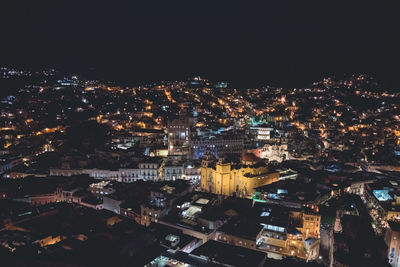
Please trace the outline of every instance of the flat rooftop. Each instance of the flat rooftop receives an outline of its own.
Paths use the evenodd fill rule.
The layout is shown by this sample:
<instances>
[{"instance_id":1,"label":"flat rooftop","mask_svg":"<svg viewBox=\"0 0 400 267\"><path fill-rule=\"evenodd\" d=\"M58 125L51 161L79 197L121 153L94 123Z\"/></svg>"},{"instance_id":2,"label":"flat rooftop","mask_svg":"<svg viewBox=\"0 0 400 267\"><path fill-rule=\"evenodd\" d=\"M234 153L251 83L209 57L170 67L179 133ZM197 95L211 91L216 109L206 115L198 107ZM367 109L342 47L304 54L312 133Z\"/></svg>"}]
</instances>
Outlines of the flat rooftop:
<instances>
[{"instance_id":1,"label":"flat rooftop","mask_svg":"<svg viewBox=\"0 0 400 267\"><path fill-rule=\"evenodd\" d=\"M241 247L229 245L227 244L212 240L209 241L190 253L199 257L204 256L213 260L213 263L225 264L235 266L258 266L263 264L266 258L266 254L265 253Z\"/></svg>"}]
</instances>

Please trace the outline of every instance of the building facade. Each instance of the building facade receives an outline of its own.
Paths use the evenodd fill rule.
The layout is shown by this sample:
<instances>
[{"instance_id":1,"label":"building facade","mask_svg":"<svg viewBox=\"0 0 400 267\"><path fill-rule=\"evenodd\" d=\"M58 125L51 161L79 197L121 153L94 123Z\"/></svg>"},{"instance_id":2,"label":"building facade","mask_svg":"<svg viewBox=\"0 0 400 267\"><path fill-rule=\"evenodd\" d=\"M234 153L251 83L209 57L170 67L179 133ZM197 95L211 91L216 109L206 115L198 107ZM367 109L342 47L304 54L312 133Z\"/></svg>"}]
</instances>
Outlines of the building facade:
<instances>
[{"instance_id":1,"label":"building facade","mask_svg":"<svg viewBox=\"0 0 400 267\"><path fill-rule=\"evenodd\" d=\"M98 168L88 169L50 169L50 176L70 176L86 174L93 178L97 179L108 180L112 180L125 183L134 182L138 180L149 180L156 181L162 177L162 167L163 167L161 162L144 162L139 164L138 168L121 168L116 170L96 169Z\"/></svg>"},{"instance_id":2,"label":"building facade","mask_svg":"<svg viewBox=\"0 0 400 267\"><path fill-rule=\"evenodd\" d=\"M192 141L192 159L198 159L204 156L206 153L208 151L216 157L222 157L226 155L231 154L241 155L244 147L244 143L243 139L225 138L215 138L211 139L200 139Z\"/></svg>"},{"instance_id":3,"label":"building facade","mask_svg":"<svg viewBox=\"0 0 400 267\"><path fill-rule=\"evenodd\" d=\"M164 180L169 181L174 181L178 179L182 179L183 177L184 172L184 168L183 164L167 164L164 168Z\"/></svg>"},{"instance_id":4,"label":"building facade","mask_svg":"<svg viewBox=\"0 0 400 267\"><path fill-rule=\"evenodd\" d=\"M389 222L389 226L386 231L384 238L386 244L388 248L388 259L390 264L394 267L399 267L400 265L400 227L399 223L395 222Z\"/></svg>"},{"instance_id":5,"label":"building facade","mask_svg":"<svg viewBox=\"0 0 400 267\"><path fill-rule=\"evenodd\" d=\"M288 224L278 220L258 225L249 226L245 233L237 227L232 228L222 227L217 230L214 239L221 242L264 252L300 258L304 260L315 260L319 255L320 235L319 228L321 216L314 214L310 214L299 211L291 211L289 214L290 225L298 227L288 227ZM263 213L261 216L265 216Z\"/></svg>"},{"instance_id":6,"label":"building facade","mask_svg":"<svg viewBox=\"0 0 400 267\"><path fill-rule=\"evenodd\" d=\"M205 191L217 194L228 195L235 195L243 197L252 195L255 188L264 185L272 183L279 180L279 173L275 172L271 173L263 162L259 161L258 158L251 154L246 154L242 156L241 164L234 164L230 162L225 162L221 159L216 163L206 158L202 161L201 176L201 188Z\"/></svg>"},{"instance_id":7,"label":"building facade","mask_svg":"<svg viewBox=\"0 0 400 267\"><path fill-rule=\"evenodd\" d=\"M190 141L191 143L190 136L191 136L189 119L185 118L180 118L173 121L167 126L168 140L168 155L181 156L190 156Z\"/></svg>"}]
</instances>

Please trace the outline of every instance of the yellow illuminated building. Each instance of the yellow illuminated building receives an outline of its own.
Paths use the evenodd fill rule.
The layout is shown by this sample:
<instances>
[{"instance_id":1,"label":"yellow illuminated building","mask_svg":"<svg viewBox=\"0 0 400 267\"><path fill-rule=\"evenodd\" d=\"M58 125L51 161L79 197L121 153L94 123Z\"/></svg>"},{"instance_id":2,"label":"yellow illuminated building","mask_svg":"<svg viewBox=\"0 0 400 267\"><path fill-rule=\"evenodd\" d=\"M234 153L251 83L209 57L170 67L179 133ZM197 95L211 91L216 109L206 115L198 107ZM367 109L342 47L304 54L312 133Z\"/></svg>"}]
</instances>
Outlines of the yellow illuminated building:
<instances>
[{"instance_id":1,"label":"yellow illuminated building","mask_svg":"<svg viewBox=\"0 0 400 267\"><path fill-rule=\"evenodd\" d=\"M292 211L291 210L290 217L291 219L300 222L300 223L299 227L296 227L302 234L305 239L306 239L310 237L316 238L320 238L320 229L321 217L320 215L308 212Z\"/></svg>"},{"instance_id":2,"label":"yellow illuminated building","mask_svg":"<svg viewBox=\"0 0 400 267\"><path fill-rule=\"evenodd\" d=\"M255 225L242 225L238 224L234 227L223 226L216 231L215 239L221 242L268 253L269 252L282 255L300 258L306 260L314 260L319 256L320 238L320 223L321 217L316 214L299 211L290 211L288 215L288 222L285 222L285 213L277 216L282 220L272 220L268 222L268 219L263 222L263 227ZM271 215L269 212L262 212L259 216L266 218ZM266 216L262 214L267 213Z\"/></svg>"},{"instance_id":3,"label":"yellow illuminated building","mask_svg":"<svg viewBox=\"0 0 400 267\"><path fill-rule=\"evenodd\" d=\"M231 195L235 194L240 197L244 197L252 195L254 188L272 183L279 180L279 172L270 172L264 162L252 154L243 155L240 163L225 162L221 158L217 163L207 155L202 162L201 173L201 188L205 191L217 194L227 195Z\"/></svg>"}]
</instances>

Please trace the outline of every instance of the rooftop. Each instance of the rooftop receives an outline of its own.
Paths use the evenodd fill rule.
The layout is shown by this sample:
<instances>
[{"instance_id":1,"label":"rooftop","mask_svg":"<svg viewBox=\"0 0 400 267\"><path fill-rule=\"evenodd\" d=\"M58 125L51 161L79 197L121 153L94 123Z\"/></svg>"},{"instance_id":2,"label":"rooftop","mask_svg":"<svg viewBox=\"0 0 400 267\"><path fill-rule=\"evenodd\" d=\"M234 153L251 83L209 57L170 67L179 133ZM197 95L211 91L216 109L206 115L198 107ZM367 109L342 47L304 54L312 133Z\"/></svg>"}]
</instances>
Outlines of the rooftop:
<instances>
[{"instance_id":1,"label":"rooftop","mask_svg":"<svg viewBox=\"0 0 400 267\"><path fill-rule=\"evenodd\" d=\"M266 254L265 253L245 248L226 244L214 240L210 240L190 253L200 257L202 256L206 257L214 263L225 264L233 266L258 266L261 264L263 264L266 258Z\"/></svg>"}]
</instances>

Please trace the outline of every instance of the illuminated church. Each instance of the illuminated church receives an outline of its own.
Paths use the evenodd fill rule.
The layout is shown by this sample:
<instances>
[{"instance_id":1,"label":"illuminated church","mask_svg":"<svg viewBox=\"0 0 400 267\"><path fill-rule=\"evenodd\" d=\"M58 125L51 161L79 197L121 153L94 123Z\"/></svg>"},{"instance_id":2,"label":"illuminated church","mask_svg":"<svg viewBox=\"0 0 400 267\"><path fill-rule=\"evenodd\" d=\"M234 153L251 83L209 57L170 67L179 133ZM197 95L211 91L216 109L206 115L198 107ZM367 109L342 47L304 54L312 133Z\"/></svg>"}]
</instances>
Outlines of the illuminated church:
<instances>
[{"instance_id":1,"label":"illuminated church","mask_svg":"<svg viewBox=\"0 0 400 267\"><path fill-rule=\"evenodd\" d=\"M212 193L226 195L235 195L239 197L243 197L252 196L254 188L272 183L279 180L279 172L270 172L265 162L249 152L242 155L240 162L230 160L226 158L221 158L217 161L212 155L208 154L203 158L201 170L201 188L205 191Z\"/></svg>"}]
</instances>

